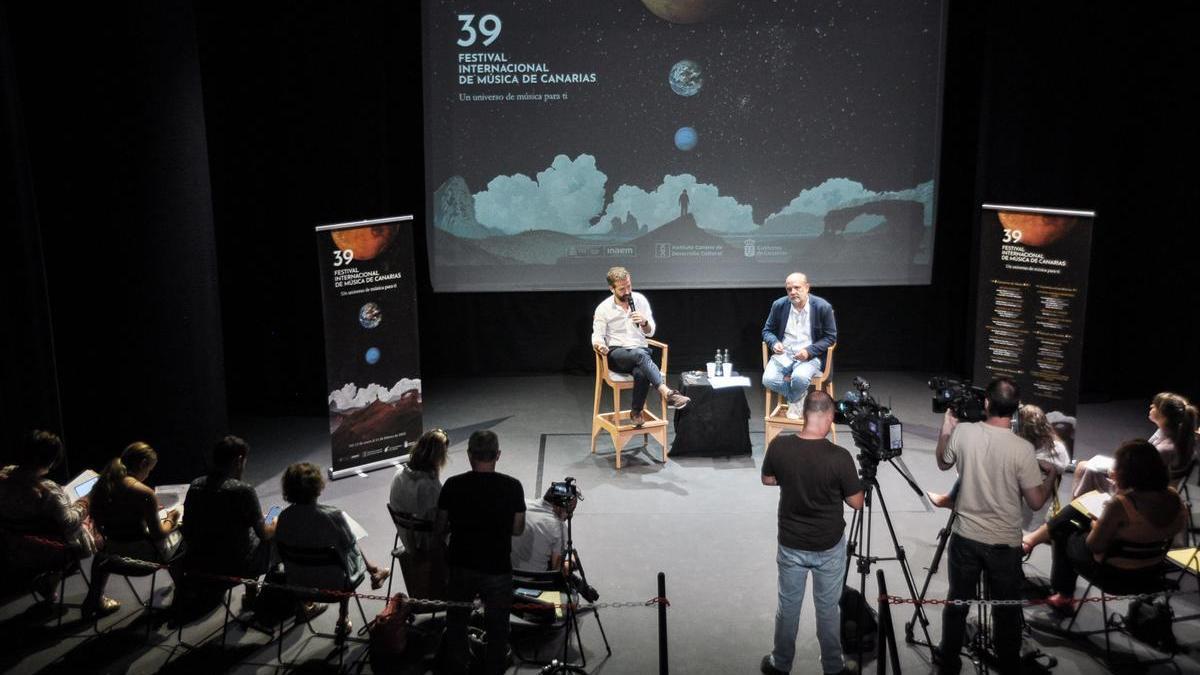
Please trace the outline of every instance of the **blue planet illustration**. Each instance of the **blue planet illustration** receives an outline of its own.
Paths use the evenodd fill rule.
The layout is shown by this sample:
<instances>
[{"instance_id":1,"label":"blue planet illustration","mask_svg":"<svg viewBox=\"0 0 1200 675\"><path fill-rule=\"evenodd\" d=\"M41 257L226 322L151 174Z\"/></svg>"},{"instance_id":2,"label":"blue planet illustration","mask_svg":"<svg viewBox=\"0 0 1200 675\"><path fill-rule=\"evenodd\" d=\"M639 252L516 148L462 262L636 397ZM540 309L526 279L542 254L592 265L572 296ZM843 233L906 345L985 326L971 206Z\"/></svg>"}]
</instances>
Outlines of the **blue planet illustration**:
<instances>
[{"instance_id":1,"label":"blue planet illustration","mask_svg":"<svg viewBox=\"0 0 1200 675\"><path fill-rule=\"evenodd\" d=\"M701 66L693 60L681 60L673 65L669 74L669 85L676 94L683 96L694 96L701 90L703 82Z\"/></svg>"},{"instance_id":2,"label":"blue planet illustration","mask_svg":"<svg viewBox=\"0 0 1200 675\"><path fill-rule=\"evenodd\" d=\"M381 353L379 349L375 347L371 347L366 350L365 357L366 362L373 365L377 363L381 357Z\"/></svg>"},{"instance_id":3,"label":"blue planet illustration","mask_svg":"<svg viewBox=\"0 0 1200 675\"><path fill-rule=\"evenodd\" d=\"M686 151L690 151L696 147L698 140L698 136L696 130L691 127L686 126L678 129L675 133L674 139L675 145L679 150Z\"/></svg>"},{"instance_id":4,"label":"blue planet illustration","mask_svg":"<svg viewBox=\"0 0 1200 675\"><path fill-rule=\"evenodd\" d=\"M362 327L368 329L372 329L378 326L382 319L382 310L375 302L368 302L361 307L358 315L358 319Z\"/></svg>"}]
</instances>

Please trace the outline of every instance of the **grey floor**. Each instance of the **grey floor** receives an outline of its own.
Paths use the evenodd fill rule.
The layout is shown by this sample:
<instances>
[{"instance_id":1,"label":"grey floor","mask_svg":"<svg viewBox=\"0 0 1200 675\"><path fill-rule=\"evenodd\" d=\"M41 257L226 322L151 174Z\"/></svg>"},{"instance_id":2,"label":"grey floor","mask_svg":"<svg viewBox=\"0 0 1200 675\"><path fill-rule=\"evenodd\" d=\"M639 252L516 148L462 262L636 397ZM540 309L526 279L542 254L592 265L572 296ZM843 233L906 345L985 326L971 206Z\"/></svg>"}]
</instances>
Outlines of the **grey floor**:
<instances>
[{"instance_id":1,"label":"grey floor","mask_svg":"<svg viewBox=\"0 0 1200 675\"><path fill-rule=\"evenodd\" d=\"M473 429L492 428L499 435L503 452L498 469L522 480L528 497L541 493L550 481L574 475L585 495L574 522L574 538L590 581L600 591L601 617L614 653L606 658L596 620L583 616L582 637L590 673L653 673L658 667L657 610L641 604L656 594L656 574L662 570L667 578L670 668L675 673L753 673L771 645L775 604L775 547L777 490L760 485L762 393L757 386L745 392L750 403L753 455L729 458L673 457L663 465L640 453L626 453L623 470L614 470L609 441L601 439L597 454L589 453L590 375L426 381L425 386L426 426L447 428L453 441L447 476L466 470L465 441ZM143 640L145 622L133 613L130 591L116 578L108 587L126 605L119 614L103 621L99 638L70 619L61 631L39 626L27 595L0 606L0 635L6 635L0 668L13 672L271 672L275 649L263 635L232 629L227 650L211 644L192 654L180 651L167 627L154 625L150 641ZM924 375L884 372L848 374L834 378L841 393L856 374L872 381L872 393L891 406L905 425L904 462L923 489L946 491L954 476L937 470L932 454L939 417L931 412ZM319 418L241 420L233 428L253 445L247 478L258 485L263 505L280 503L279 478L287 462L328 460L326 420ZM949 512L929 509L890 465L879 467L879 486L919 587ZM361 543L368 558L387 564L394 532L384 506L392 471L384 470L330 484L322 500L346 509L372 533ZM1154 428L1146 419L1147 401L1121 401L1080 407L1076 458L1112 450L1121 439L1147 437ZM1057 673L1105 671L1102 639L1070 641L1034 632L1029 643L1058 660ZM305 641L302 627L285 637L285 657L318 671L331 646L322 640ZM806 601L801 623L795 672L820 672L811 603ZM895 607L902 669L911 672L931 672L927 649L904 643L903 623L912 619L912 607ZM892 594L908 595L898 562L881 561L873 569L866 596L875 597L874 569L883 569ZM872 555L895 554L878 506L873 520ZM1185 647L1200 648L1200 623L1178 622L1174 631ZM1031 576L1049 576L1049 549L1043 546L1033 554L1025 572ZM1194 583L1172 602L1177 613L1194 614L1199 610ZM186 639L198 641L220 627L219 615L188 627ZM1147 648L1118 635L1114 647L1148 657ZM928 597L945 597L945 565L931 583ZM1184 672L1200 672L1195 655L1181 654L1176 661ZM929 633L937 642L941 625L940 609L929 610ZM1099 609L1087 607L1082 620L1086 626L1099 626ZM68 585L68 600L80 599L83 586L77 577ZM328 612L315 623L330 630L334 612ZM368 617L380 611L382 602L366 601ZM510 672L535 673L541 668L526 664ZM346 659L362 658L362 649L352 649ZM841 444L851 445L842 427Z\"/></svg>"}]
</instances>

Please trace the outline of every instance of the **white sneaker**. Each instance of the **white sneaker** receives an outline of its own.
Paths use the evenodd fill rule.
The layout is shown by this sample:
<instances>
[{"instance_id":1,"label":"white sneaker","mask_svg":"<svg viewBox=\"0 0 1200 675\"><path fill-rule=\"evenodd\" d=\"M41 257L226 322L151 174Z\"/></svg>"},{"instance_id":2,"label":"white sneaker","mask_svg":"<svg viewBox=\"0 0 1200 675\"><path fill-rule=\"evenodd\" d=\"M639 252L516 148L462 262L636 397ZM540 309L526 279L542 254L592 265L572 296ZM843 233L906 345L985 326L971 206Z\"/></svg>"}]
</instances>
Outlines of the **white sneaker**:
<instances>
[{"instance_id":1,"label":"white sneaker","mask_svg":"<svg viewBox=\"0 0 1200 675\"><path fill-rule=\"evenodd\" d=\"M797 403L789 403L786 415L787 419L792 420L798 420L802 419L801 408Z\"/></svg>"}]
</instances>

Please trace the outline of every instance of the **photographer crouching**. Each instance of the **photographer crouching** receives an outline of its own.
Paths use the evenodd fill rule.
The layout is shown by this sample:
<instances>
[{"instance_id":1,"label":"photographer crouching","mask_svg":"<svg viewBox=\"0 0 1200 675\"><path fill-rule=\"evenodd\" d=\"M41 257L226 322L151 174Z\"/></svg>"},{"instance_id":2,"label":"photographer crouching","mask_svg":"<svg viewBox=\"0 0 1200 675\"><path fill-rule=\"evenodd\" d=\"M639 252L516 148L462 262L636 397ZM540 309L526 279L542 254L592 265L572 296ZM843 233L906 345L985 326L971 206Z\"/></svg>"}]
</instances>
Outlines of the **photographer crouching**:
<instances>
[{"instance_id":1,"label":"photographer crouching","mask_svg":"<svg viewBox=\"0 0 1200 675\"><path fill-rule=\"evenodd\" d=\"M595 602L599 595L594 589L586 585L575 572L567 537L567 523L572 517L583 496L572 477L567 477L564 481L552 483L541 500L526 500L526 528L522 534L514 536L512 540L511 562L514 570L541 572L560 569L568 578L568 584L590 602Z\"/></svg>"},{"instance_id":2,"label":"photographer crouching","mask_svg":"<svg viewBox=\"0 0 1200 675\"><path fill-rule=\"evenodd\" d=\"M958 467L960 484L956 503L957 515L949 545L949 600L977 599L981 573L987 573L990 600L1015 600L1020 598L1021 560L1021 499L1035 512L1052 496L1054 473L1043 477L1031 444L1011 431L1011 418L1019 406L1020 391L1013 380L1003 377L992 380L983 393L984 420L980 422L959 421L952 406L944 412L943 423L935 451L938 467L943 471ZM994 638L1000 673L1020 672L1020 606L995 606L992 610ZM969 606L948 605L943 612L943 629L940 653L940 673L959 673L961 666L960 656Z\"/></svg>"}]
</instances>

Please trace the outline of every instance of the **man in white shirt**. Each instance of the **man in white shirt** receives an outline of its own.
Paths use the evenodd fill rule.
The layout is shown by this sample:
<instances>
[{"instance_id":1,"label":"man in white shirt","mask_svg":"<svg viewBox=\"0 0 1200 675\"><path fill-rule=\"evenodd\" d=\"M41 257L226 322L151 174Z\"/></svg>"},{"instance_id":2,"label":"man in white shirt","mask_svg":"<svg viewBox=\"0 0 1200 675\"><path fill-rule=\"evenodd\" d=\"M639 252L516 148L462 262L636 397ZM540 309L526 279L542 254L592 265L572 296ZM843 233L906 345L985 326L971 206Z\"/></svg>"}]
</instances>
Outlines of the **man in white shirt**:
<instances>
[{"instance_id":1,"label":"man in white shirt","mask_svg":"<svg viewBox=\"0 0 1200 675\"><path fill-rule=\"evenodd\" d=\"M646 338L654 335L656 327L649 302L644 295L632 291L632 282L628 271L622 267L613 267L608 271L607 279L612 295L599 304L594 313L591 343L603 355L607 355L609 369L614 372L633 375L634 381L631 406L631 421L639 428L645 421L643 410L649 387L654 386L673 408L683 409L691 399L668 387L651 355Z\"/></svg>"},{"instance_id":2,"label":"man in white shirt","mask_svg":"<svg viewBox=\"0 0 1200 675\"><path fill-rule=\"evenodd\" d=\"M824 370L828 349L837 341L837 329L833 309L829 302L809 292L810 286L806 275L797 272L788 276L785 281L786 295L773 303L762 331L762 338L772 353L765 368L762 380L763 386L782 395L788 402L787 418L798 420L808 388L813 377Z\"/></svg>"}]
</instances>

